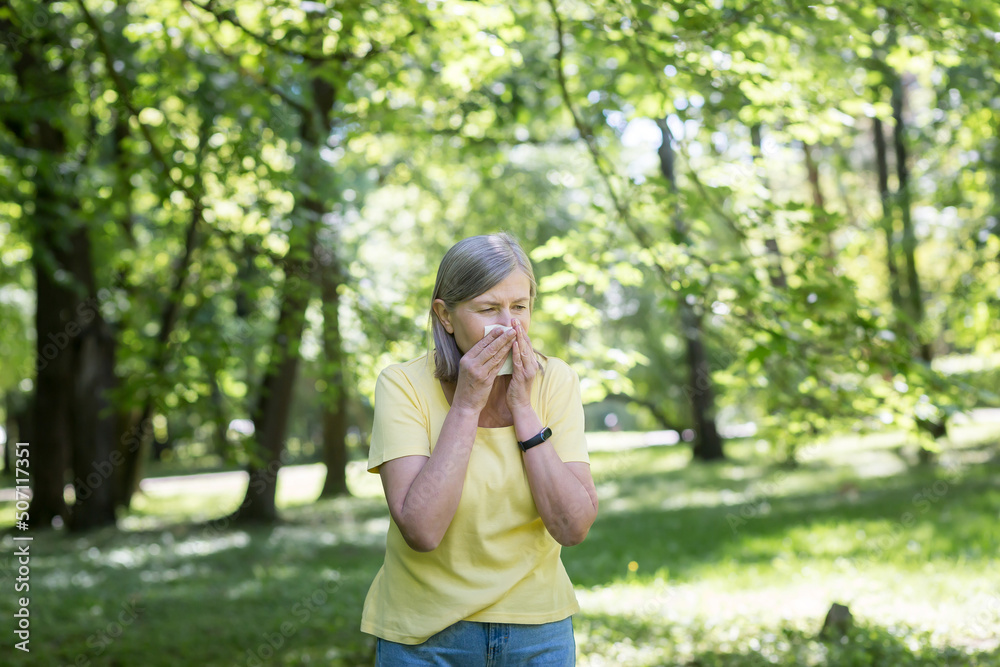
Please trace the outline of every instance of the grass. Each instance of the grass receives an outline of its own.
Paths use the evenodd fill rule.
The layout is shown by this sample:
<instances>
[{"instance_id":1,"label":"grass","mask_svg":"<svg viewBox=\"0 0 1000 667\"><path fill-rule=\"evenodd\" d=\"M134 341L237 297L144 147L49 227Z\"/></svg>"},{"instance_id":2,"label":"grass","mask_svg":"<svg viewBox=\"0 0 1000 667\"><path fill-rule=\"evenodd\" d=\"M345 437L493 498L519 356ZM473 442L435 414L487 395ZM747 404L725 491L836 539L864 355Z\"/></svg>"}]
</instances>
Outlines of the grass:
<instances>
[{"instance_id":1,"label":"grass","mask_svg":"<svg viewBox=\"0 0 1000 667\"><path fill-rule=\"evenodd\" d=\"M915 466L898 436L870 436L816 444L803 450L803 464L794 470L772 465L767 452L751 442L730 443L731 461L707 466L689 465L687 452L677 447L593 452L593 469L603 507L587 541L562 553L582 606L575 623L580 665L682 665L689 667L752 665L1000 665L1000 569L998 565L1000 489L997 425L971 425L955 430L956 444L933 469ZM246 482L231 476L199 476L190 482L150 484L117 530L104 530L80 536L38 531L31 545L31 653L12 652L11 664L38 665L358 665L373 664L373 641L356 629L365 593L382 560L387 515L378 480L356 462L349 467L353 497L314 502L323 478L319 465L286 469L278 483L284 522L275 528L230 526L217 520L236 507ZM0 543L0 616L10 620L17 600L11 573L14 545L9 534ZM835 600L851 607L856 627L841 641L816 637L826 611ZM0 505L0 526L12 524L13 507ZM8 630L3 637L12 650L15 639Z\"/></svg>"}]
</instances>

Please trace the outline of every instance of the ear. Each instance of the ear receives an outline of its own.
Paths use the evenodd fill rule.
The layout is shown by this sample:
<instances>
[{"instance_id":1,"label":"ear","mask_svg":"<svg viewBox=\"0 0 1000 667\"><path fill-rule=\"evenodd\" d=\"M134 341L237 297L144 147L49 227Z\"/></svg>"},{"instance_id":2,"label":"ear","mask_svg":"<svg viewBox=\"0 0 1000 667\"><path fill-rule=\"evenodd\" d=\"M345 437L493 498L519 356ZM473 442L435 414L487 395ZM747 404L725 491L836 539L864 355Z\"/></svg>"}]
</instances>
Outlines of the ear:
<instances>
[{"instance_id":1,"label":"ear","mask_svg":"<svg viewBox=\"0 0 1000 667\"><path fill-rule=\"evenodd\" d=\"M442 325L449 334L454 334L454 328L451 323L450 318L450 313L442 299L435 299L432 305L432 308L435 314Z\"/></svg>"}]
</instances>

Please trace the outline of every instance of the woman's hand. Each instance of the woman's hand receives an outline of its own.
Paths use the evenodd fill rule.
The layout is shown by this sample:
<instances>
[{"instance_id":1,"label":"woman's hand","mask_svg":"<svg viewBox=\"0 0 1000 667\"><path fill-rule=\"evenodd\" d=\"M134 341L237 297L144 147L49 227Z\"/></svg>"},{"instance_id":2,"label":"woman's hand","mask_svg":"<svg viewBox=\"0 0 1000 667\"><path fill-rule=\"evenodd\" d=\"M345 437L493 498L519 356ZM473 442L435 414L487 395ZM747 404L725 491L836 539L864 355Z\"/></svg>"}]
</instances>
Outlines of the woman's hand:
<instances>
[{"instance_id":1,"label":"woman's hand","mask_svg":"<svg viewBox=\"0 0 1000 667\"><path fill-rule=\"evenodd\" d=\"M511 330L506 331L496 328L485 336L462 356L459 365L459 373L452 406L480 413L485 406L498 373L515 338L515 332Z\"/></svg>"},{"instance_id":2,"label":"woman's hand","mask_svg":"<svg viewBox=\"0 0 1000 667\"><path fill-rule=\"evenodd\" d=\"M508 406L514 414L525 408L530 409L530 401L532 384L538 369L538 363L526 331L518 320L514 319L511 324L516 335L513 341L513 372L506 396Z\"/></svg>"}]
</instances>

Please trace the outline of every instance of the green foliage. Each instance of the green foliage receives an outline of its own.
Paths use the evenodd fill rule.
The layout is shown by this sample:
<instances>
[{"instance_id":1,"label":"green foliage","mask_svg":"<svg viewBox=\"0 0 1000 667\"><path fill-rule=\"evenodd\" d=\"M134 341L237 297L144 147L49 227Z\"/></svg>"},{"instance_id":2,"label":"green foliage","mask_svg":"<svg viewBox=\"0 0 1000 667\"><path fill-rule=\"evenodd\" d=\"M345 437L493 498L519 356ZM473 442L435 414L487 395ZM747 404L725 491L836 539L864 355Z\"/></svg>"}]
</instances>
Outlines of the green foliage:
<instances>
[{"instance_id":1,"label":"green foliage","mask_svg":"<svg viewBox=\"0 0 1000 667\"><path fill-rule=\"evenodd\" d=\"M249 418L264 370L284 352L271 345L284 286L298 284L310 295L301 353L310 383L301 387L291 435L309 441L317 432L309 417L330 395L321 348L323 318L311 268L337 272L345 387L359 416L382 366L427 350L427 302L440 255L459 237L505 228L521 236L535 260L541 288L532 334L540 350L566 357L582 373L586 400L628 396L648 427L691 427L691 398L712 387L721 426L752 421L783 457L817 433L902 426L936 449L918 424L998 401L987 377L972 382L919 361L918 342L928 342L935 355L990 355L1000 349L1000 147L995 94L1000 62L996 45L997 8L992 2L846 6L755 3L556 2L552 3L293 3L44 3L16 0L0 16L6 48L0 56L0 144L0 316L0 389L22 392L32 378L31 256L47 261L32 239L38 192L54 191L62 238L83 225L93 241L96 307L111 325L116 342L117 408L128 412L151 401L180 443L228 460L245 460L244 445L224 428L232 418ZM905 84L912 201L925 315L919 323L895 306L889 294L888 258L872 148L873 117L893 127L888 86ZM685 312L699 317L709 373L692 377L685 356ZM58 150L31 149L38 118L51 118L66 144ZM662 174L663 119L673 153L674 183ZM165 340L159 338L172 302L178 305ZM23 72L37 64L46 81L25 79ZM331 95L328 118L314 112Z\"/></svg>"},{"instance_id":2,"label":"green foliage","mask_svg":"<svg viewBox=\"0 0 1000 667\"><path fill-rule=\"evenodd\" d=\"M589 271L576 269L582 283L593 285L591 322L604 315L605 350L626 335L651 363L628 373L638 405L647 405L663 426L685 420L688 398L714 384L727 421L751 421L786 455L814 432L880 427L871 417L906 426L929 447L937 447L917 425L925 420L940 421L977 403L997 404L990 394L973 393L918 361L914 340L933 341L939 350L954 349L955 332L983 319L948 315L956 288L963 293L978 281L954 270L957 261L988 282L979 311L996 312L995 262L967 243L968 231L924 233L917 257L930 314L920 323L887 304L884 250L871 242L881 222L870 213L875 170L868 157L871 115L890 121L890 107L873 93L892 69L910 77L919 170L926 174L948 171L979 156L942 138L969 134L968 122L956 115L932 136L922 130L924 119L944 117L927 97L958 62L955 38L962 33L978 46L984 37L955 4L947 7L962 17L868 7L803 9L781 3L720 8L697 5L685 9L636 3L604 3L583 8L572 3L551 8L562 15L567 48L559 63L568 79L564 92L590 139L604 190L616 201L614 209L594 197L593 233L571 237L573 255L591 258L591 267L609 273L607 255L591 252L599 235L649 270L642 286L670 316L681 298L704 316L712 375L703 382L673 373L684 347L676 344L680 320L662 320L653 309L633 306L636 318L616 327L621 298L603 299L624 289L614 278L590 279ZM931 219L958 216L977 231L984 211L966 217L954 207L972 201L922 179L915 210ZM661 140L651 121L666 118L675 157L676 193L667 187L653 154ZM995 321L964 340L977 347L997 339ZM830 158L810 175L802 161L806 149ZM997 57L975 50L977 67L996 72ZM635 338L645 323L660 335ZM914 338L900 334L900 325L918 328ZM962 92L953 88L949 98L966 103ZM764 141L750 140L763 126ZM979 100L978 83L968 93ZM626 302L644 303L638 294Z\"/></svg>"}]
</instances>

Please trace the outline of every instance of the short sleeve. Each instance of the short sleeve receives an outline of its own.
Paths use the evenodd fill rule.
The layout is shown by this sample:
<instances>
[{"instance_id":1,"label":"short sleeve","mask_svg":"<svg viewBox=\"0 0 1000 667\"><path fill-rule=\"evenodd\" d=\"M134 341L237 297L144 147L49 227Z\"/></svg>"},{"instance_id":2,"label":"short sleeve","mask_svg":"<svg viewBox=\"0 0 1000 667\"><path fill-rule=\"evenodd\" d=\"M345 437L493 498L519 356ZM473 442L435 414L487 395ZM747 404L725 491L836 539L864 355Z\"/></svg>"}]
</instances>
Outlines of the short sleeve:
<instances>
[{"instance_id":1,"label":"short sleeve","mask_svg":"<svg viewBox=\"0 0 1000 667\"><path fill-rule=\"evenodd\" d=\"M549 358L545 372L544 390L542 396L543 404L540 411L544 415L545 425L552 429L551 441L562 462L576 461L589 463L589 458L584 430L585 421L578 375L567 363L555 358Z\"/></svg>"},{"instance_id":2,"label":"short sleeve","mask_svg":"<svg viewBox=\"0 0 1000 667\"><path fill-rule=\"evenodd\" d=\"M381 464L392 459L412 455L430 456L430 446L426 416L420 406L417 392L401 370L391 366L381 372L376 382L374 402L374 419L368 463L368 472L378 473Z\"/></svg>"}]
</instances>

